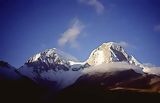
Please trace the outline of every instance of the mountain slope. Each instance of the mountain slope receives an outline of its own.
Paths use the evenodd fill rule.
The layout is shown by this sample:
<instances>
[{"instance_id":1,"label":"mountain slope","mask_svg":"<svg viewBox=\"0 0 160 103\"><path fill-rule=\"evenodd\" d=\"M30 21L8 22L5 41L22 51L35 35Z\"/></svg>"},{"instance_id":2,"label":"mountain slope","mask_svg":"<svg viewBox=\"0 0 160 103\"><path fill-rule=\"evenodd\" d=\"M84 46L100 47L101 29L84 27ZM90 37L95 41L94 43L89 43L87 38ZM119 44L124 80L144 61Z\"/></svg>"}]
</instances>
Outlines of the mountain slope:
<instances>
[{"instance_id":1,"label":"mountain slope","mask_svg":"<svg viewBox=\"0 0 160 103\"><path fill-rule=\"evenodd\" d=\"M112 89L114 90L132 90L140 92L159 92L160 94L160 77L156 75L144 75L137 78L132 79L134 80L130 80L125 82L120 83L116 86L117 87Z\"/></svg>"},{"instance_id":2,"label":"mountain slope","mask_svg":"<svg viewBox=\"0 0 160 103\"><path fill-rule=\"evenodd\" d=\"M6 62L2 61L0 61L0 80L4 80L8 79L15 80L19 79L21 77L19 73L18 72L15 67L12 66Z\"/></svg>"},{"instance_id":3,"label":"mountain slope","mask_svg":"<svg viewBox=\"0 0 160 103\"><path fill-rule=\"evenodd\" d=\"M84 62L79 62L73 57L68 54L65 53L54 48L53 49L49 49L35 55L28 60L23 66L19 68L19 72L24 75L41 84L43 84L52 88L56 88L57 90L65 87L71 84L73 84L76 79L81 75L81 71L86 65L86 63Z\"/></svg>"},{"instance_id":4,"label":"mountain slope","mask_svg":"<svg viewBox=\"0 0 160 103\"><path fill-rule=\"evenodd\" d=\"M78 79L74 85L81 88L81 85L84 86L94 86L104 87L105 89L116 90L131 90L135 91L152 92L159 92L160 85L159 84L160 78L158 75L158 73L154 75L151 74L153 73L148 72L144 72L144 68L145 69L150 67L146 67L135 59L133 56L128 54L118 43L110 42L108 43L104 43L97 48L98 49L93 50L90 56L87 61L88 64L90 64L90 67L83 70L83 75ZM154 80L154 84L150 82Z\"/></svg>"}]
</instances>

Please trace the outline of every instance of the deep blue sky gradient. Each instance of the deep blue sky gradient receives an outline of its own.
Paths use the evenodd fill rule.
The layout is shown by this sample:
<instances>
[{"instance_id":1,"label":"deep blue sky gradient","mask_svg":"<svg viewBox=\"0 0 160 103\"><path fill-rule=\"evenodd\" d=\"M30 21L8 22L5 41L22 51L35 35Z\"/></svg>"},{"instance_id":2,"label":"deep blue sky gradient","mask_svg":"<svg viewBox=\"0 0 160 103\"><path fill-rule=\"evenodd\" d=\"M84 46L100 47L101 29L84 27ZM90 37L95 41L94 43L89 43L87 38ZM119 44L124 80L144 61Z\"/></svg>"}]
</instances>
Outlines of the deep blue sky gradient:
<instances>
[{"instance_id":1,"label":"deep blue sky gradient","mask_svg":"<svg viewBox=\"0 0 160 103\"><path fill-rule=\"evenodd\" d=\"M145 63L151 63L160 66L160 30L155 32L154 28L158 25L160 25L160 0L98 0L103 4L105 8L102 14L97 14L94 8L90 6L80 3L76 0L0 0L0 59L7 61L14 66L17 67L21 66L27 59L35 54L44 50L48 48L57 48L74 56L82 61L87 59L91 51L95 48L100 45L104 42L113 41L117 42L124 41L131 45L125 49L131 54L135 56L140 62ZM74 18L78 18L85 26L83 31L78 38L77 41L80 47L79 49L71 48L68 44L62 48L58 46L57 41L61 36L68 28L71 22Z\"/></svg>"}]
</instances>

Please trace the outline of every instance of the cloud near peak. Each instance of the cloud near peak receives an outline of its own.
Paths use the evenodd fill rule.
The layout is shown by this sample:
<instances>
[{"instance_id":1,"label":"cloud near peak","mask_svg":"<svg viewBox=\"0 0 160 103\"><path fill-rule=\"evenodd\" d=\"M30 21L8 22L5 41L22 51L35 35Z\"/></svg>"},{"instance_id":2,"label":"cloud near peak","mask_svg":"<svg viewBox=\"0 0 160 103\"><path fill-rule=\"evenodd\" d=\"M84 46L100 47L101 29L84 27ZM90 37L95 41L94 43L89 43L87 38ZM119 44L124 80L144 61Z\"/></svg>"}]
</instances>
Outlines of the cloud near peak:
<instances>
[{"instance_id":1,"label":"cloud near peak","mask_svg":"<svg viewBox=\"0 0 160 103\"><path fill-rule=\"evenodd\" d=\"M126 48L130 46L130 44L124 41L120 41L118 44L125 48Z\"/></svg>"},{"instance_id":2,"label":"cloud near peak","mask_svg":"<svg viewBox=\"0 0 160 103\"><path fill-rule=\"evenodd\" d=\"M136 46L125 41L121 41L117 43L124 48L130 48L135 49L136 47Z\"/></svg>"},{"instance_id":3,"label":"cloud near peak","mask_svg":"<svg viewBox=\"0 0 160 103\"><path fill-rule=\"evenodd\" d=\"M160 75L160 67L146 67L148 66L144 67L143 72L144 70L144 72L149 74Z\"/></svg>"},{"instance_id":4,"label":"cloud near peak","mask_svg":"<svg viewBox=\"0 0 160 103\"><path fill-rule=\"evenodd\" d=\"M98 0L78 0L79 2L85 4L94 8L95 8L96 12L99 14L103 13L104 9L104 5Z\"/></svg>"},{"instance_id":5,"label":"cloud near peak","mask_svg":"<svg viewBox=\"0 0 160 103\"><path fill-rule=\"evenodd\" d=\"M72 21L72 25L62 34L58 41L58 45L62 47L66 45L67 43L73 48L78 48L79 46L77 42L77 39L78 37L81 33L85 26L84 26L78 18L74 18Z\"/></svg>"}]
</instances>

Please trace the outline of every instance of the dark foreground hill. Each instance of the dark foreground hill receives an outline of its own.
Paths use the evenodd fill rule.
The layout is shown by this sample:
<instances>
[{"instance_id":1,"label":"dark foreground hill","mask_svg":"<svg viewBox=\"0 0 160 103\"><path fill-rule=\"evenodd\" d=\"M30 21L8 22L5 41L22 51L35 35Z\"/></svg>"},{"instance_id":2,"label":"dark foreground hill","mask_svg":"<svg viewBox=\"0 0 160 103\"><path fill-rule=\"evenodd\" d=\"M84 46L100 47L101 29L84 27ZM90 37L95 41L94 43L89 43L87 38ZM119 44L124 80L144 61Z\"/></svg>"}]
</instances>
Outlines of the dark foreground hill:
<instances>
[{"instance_id":1,"label":"dark foreground hill","mask_svg":"<svg viewBox=\"0 0 160 103\"><path fill-rule=\"evenodd\" d=\"M55 95L54 93L43 87L41 87L33 82L26 78L16 81L1 81L0 90L1 91L0 94L1 99L0 100L1 103L35 103L141 103L159 103L160 101L160 94L158 93L153 93L139 92L127 90L115 90L113 91L105 89L101 87L91 86L93 87L87 86L85 85L80 87L76 86L72 86L65 89L61 91L57 94Z\"/></svg>"}]
</instances>

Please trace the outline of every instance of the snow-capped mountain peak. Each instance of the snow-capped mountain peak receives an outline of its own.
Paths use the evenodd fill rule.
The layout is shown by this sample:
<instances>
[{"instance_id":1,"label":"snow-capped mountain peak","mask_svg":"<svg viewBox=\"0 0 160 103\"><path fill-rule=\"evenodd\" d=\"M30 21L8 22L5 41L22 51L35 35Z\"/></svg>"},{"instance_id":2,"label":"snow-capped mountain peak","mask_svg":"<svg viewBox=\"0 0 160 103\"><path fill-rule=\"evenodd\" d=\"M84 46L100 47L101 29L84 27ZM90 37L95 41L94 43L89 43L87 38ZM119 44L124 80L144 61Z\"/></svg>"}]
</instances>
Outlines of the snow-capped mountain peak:
<instances>
[{"instance_id":1,"label":"snow-capped mountain peak","mask_svg":"<svg viewBox=\"0 0 160 103\"><path fill-rule=\"evenodd\" d=\"M43 60L45 62L44 58L45 59L47 58L54 59L59 59L57 58L62 59L66 61L70 61L68 60L73 61L78 61L76 58L70 55L59 50L55 48L51 48L53 49L48 49L43 52L37 54L32 57L27 61L28 63L33 62L40 60Z\"/></svg>"},{"instance_id":2,"label":"snow-capped mountain peak","mask_svg":"<svg viewBox=\"0 0 160 103\"><path fill-rule=\"evenodd\" d=\"M58 68L58 66L62 66L58 69L62 68L63 65L63 68L69 68L70 66L70 62L68 61L72 61L77 62L79 61L74 57L57 49L55 48L51 48L53 49L48 49L35 55L34 56L29 58L29 60L25 63L29 66L33 66L32 67L41 69L45 68L50 69Z\"/></svg>"},{"instance_id":3,"label":"snow-capped mountain peak","mask_svg":"<svg viewBox=\"0 0 160 103\"><path fill-rule=\"evenodd\" d=\"M129 57L130 57L125 51L122 47L122 45L121 47L118 43L112 42L107 42L109 43L104 43L94 50L92 52L90 55L89 59L87 60L88 64L93 65L98 65L104 63L116 62L125 61L129 61Z\"/></svg>"},{"instance_id":4,"label":"snow-capped mountain peak","mask_svg":"<svg viewBox=\"0 0 160 103\"><path fill-rule=\"evenodd\" d=\"M81 73L80 72L86 65L86 63L84 62L80 62L74 57L55 48L51 49L48 49L44 51L37 54L30 58L29 59L21 68L19 68L20 73L26 76L31 78L31 79L35 81L43 84L42 82L46 81L53 84L52 86L58 88L63 88L71 84L78 78Z\"/></svg>"}]
</instances>

